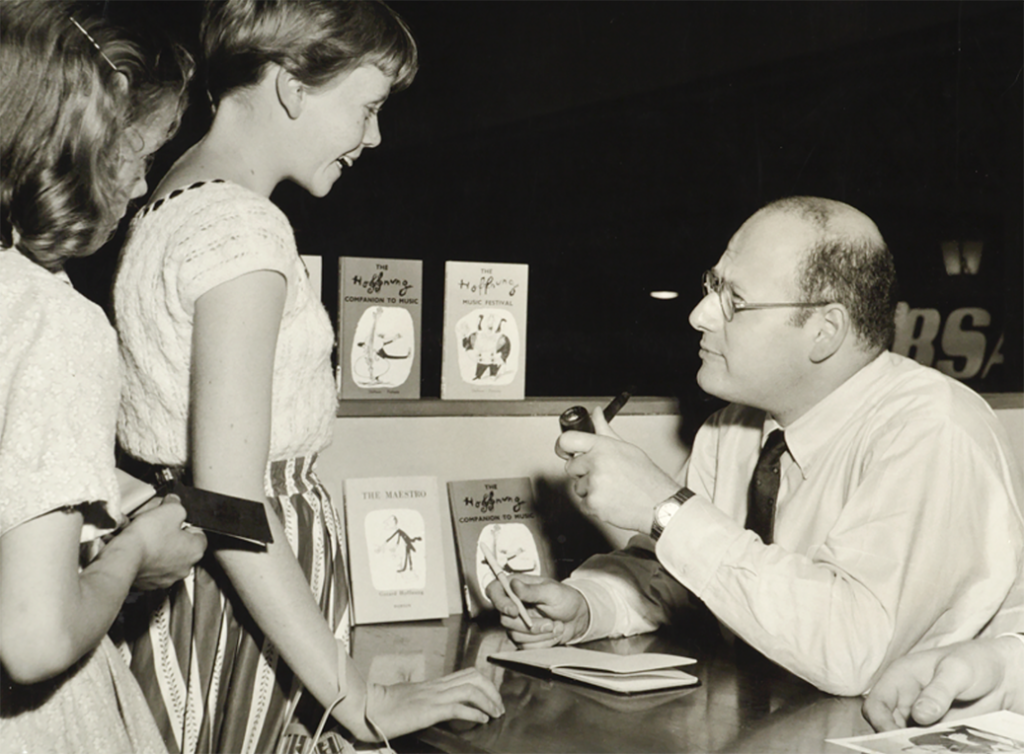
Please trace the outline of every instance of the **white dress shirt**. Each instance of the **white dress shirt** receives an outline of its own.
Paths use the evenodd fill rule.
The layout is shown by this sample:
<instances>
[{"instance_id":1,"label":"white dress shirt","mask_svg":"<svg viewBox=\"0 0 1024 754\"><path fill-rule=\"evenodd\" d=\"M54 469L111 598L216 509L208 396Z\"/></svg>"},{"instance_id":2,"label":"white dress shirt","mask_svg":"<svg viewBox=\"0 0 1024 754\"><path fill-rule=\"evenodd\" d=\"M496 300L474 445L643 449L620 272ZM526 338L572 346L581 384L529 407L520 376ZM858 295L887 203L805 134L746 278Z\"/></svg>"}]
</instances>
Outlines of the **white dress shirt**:
<instances>
[{"instance_id":1,"label":"white dress shirt","mask_svg":"<svg viewBox=\"0 0 1024 754\"><path fill-rule=\"evenodd\" d=\"M1021 514L1022 476L1000 422L983 398L958 382L904 357L885 352L787 428L772 546L744 527L748 486L763 441L777 425L765 412L734 404L716 413L700 429L682 477L695 494L671 520L653 551L650 537L635 537L626 550L590 558L566 582L583 593L592 612L588 632L577 641L644 632L673 621L673 611L694 595L704 602L722 624L771 659L825 691L848 695L863 693L890 662L914 649L924 649L1021 627L1024 616L1024 521Z\"/></svg>"}]
</instances>

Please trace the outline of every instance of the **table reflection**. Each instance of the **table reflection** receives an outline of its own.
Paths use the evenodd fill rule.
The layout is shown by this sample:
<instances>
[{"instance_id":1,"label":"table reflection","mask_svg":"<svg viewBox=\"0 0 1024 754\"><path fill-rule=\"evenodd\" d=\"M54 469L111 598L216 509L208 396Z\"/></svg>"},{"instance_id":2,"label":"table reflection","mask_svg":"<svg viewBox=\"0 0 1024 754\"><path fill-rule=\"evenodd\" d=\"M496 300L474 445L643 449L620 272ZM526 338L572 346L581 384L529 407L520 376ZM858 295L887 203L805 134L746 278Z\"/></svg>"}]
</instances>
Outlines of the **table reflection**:
<instances>
[{"instance_id":1,"label":"table reflection","mask_svg":"<svg viewBox=\"0 0 1024 754\"><path fill-rule=\"evenodd\" d=\"M701 679L698 686L663 692L625 696L494 664L487 660L488 655L515 648L499 625L454 616L444 621L356 627L352 648L357 666L373 681L420 680L467 667L476 667L500 689L507 714L484 725L446 722L416 736L417 742L447 752L543 753L602 752L757 752L842 752L843 748L824 743L826 738L839 738L872 732L860 714L860 698L830 697L744 647L733 646L715 631L683 635L666 632L589 643L588 648L624 654L659 652L691 656L699 662L687 670Z\"/></svg>"}]
</instances>

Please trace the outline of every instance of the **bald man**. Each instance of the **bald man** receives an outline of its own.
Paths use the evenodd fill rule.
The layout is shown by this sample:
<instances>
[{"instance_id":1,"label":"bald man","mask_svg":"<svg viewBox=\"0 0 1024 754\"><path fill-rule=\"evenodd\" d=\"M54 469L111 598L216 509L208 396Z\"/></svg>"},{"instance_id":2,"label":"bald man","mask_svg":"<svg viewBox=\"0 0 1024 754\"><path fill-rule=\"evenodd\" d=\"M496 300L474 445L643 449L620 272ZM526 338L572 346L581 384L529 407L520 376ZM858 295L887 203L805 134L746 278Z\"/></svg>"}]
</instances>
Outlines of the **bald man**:
<instances>
[{"instance_id":1,"label":"bald man","mask_svg":"<svg viewBox=\"0 0 1024 754\"><path fill-rule=\"evenodd\" d=\"M515 642L533 647L645 632L683 619L677 609L695 597L704 603L726 628L765 656L829 693L862 694L893 660L915 649L929 649L1016 624L1022 599L1021 566L1024 556L1024 529L1020 509L1022 479L1001 424L981 396L939 372L889 352L894 335L896 284L893 259L876 225L865 214L842 202L812 197L790 197L761 208L738 229L717 264L704 275L704 296L690 315L690 324L701 333L699 384L704 391L732 402L700 427L685 469L677 479L657 467L639 447L623 440L592 410L596 433L563 432L555 446L586 512L612 525L639 533L625 550L591 558L565 582L517 577L512 586L537 617L529 631L499 589L488 590Z\"/></svg>"}]
</instances>

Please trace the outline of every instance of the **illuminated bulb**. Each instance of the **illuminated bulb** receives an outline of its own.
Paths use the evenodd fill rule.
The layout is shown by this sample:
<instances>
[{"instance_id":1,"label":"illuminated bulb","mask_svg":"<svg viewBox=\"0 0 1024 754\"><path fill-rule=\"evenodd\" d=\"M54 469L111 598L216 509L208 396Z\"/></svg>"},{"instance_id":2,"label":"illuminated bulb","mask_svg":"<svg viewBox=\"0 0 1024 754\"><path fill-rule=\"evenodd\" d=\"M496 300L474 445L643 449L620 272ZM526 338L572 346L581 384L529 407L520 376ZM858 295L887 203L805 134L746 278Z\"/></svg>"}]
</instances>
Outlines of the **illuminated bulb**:
<instances>
[{"instance_id":1,"label":"illuminated bulb","mask_svg":"<svg viewBox=\"0 0 1024 754\"><path fill-rule=\"evenodd\" d=\"M674 291L651 291L649 295L654 299L663 300L670 300L674 299L678 297L678 292Z\"/></svg>"}]
</instances>

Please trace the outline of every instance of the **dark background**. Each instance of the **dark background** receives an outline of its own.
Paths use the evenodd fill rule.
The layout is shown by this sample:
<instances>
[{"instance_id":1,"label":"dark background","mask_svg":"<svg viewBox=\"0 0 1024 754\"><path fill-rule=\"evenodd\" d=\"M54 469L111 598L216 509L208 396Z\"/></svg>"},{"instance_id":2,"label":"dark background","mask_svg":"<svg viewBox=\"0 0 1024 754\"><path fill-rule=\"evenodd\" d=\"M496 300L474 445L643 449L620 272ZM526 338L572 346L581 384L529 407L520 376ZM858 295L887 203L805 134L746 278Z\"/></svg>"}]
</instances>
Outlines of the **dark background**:
<instances>
[{"instance_id":1,"label":"dark background","mask_svg":"<svg viewBox=\"0 0 1024 754\"><path fill-rule=\"evenodd\" d=\"M911 355L926 363L940 364L983 392L1024 390L1022 223L1024 196L1022 85L1024 4L1017 2L445 2L391 2L409 23L421 49L421 71L410 90L392 95L380 118L384 144L366 153L325 199L316 200L288 183L273 195L294 223L300 252L324 257L324 301L336 315L339 255L424 259L422 395L439 396L444 260L519 262L530 264L526 395L610 395L631 384L637 394L678 396L697 413L708 404L695 385L698 337L686 321L700 294L700 274L715 262L739 224L765 202L790 194L815 194L846 201L875 218L896 257L904 299L912 309L934 309L942 324L930 348L919 345ZM201 3L148 1L105 3L106 12L117 21L157 24L192 46ZM91 262L68 269L78 286L105 306L116 255L116 241ZM947 275L939 243L950 240L982 240L985 252L977 275ZM207 116L201 104L192 108L180 135L155 165L152 186L170 161L203 133ZM647 293L666 287L681 292L675 301L654 301ZM950 315L971 307L966 319Z\"/></svg>"}]
</instances>

